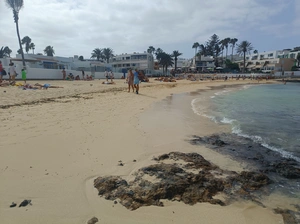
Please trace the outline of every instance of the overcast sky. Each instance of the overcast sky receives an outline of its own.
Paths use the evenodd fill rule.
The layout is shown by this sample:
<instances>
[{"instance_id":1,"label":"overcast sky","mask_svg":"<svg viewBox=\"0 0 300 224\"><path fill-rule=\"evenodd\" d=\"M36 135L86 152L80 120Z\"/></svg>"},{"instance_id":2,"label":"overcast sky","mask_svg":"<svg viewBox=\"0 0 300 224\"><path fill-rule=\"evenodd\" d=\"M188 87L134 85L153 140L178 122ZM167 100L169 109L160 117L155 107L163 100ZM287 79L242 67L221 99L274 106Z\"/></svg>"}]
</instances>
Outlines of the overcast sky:
<instances>
[{"instance_id":1,"label":"overcast sky","mask_svg":"<svg viewBox=\"0 0 300 224\"><path fill-rule=\"evenodd\" d=\"M299 42L300 26L300 0L83 0L24 0L24 6L19 15L19 25L21 38L28 35L36 46L35 53L42 53L46 46L53 46L56 56L64 56L71 57L75 55L82 55L86 58L90 58L92 51L96 48L112 48L115 54L138 52L144 52L150 46L159 47L169 54L176 50L183 53L182 58L191 58L195 51L192 47L193 42L204 43L215 33L222 39L228 37L232 38L236 37L240 41L247 40L260 52L300 46ZM6 0L0 0L0 48L7 45L13 52L13 57L19 48L12 11L5 5Z\"/></svg>"}]
</instances>

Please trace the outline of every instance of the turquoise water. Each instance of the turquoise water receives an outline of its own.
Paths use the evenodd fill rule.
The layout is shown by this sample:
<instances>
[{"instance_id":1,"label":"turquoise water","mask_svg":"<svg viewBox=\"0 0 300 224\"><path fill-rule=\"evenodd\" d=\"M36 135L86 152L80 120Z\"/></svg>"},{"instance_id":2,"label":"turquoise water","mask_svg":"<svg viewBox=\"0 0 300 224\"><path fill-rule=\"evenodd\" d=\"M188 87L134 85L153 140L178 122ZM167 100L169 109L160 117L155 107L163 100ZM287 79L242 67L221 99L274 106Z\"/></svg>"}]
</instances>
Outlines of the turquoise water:
<instances>
[{"instance_id":1,"label":"turquoise water","mask_svg":"<svg viewBox=\"0 0 300 224\"><path fill-rule=\"evenodd\" d=\"M271 85L261 85L247 86L238 90L224 90L217 92L211 98L211 106L209 115L215 122L231 124L233 133L253 140L272 150L280 152L282 156L292 158L300 162L300 83L288 83L285 85L281 84Z\"/></svg>"}]
</instances>

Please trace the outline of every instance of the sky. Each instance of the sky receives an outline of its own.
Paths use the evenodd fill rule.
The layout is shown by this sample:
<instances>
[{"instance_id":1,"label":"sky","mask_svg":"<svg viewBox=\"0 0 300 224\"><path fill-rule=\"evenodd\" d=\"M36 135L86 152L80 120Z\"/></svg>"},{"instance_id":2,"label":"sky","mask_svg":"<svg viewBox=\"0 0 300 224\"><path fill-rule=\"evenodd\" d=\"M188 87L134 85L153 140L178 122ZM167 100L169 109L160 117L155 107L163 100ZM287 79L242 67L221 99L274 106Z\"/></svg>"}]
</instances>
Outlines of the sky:
<instances>
[{"instance_id":1,"label":"sky","mask_svg":"<svg viewBox=\"0 0 300 224\"><path fill-rule=\"evenodd\" d=\"M91 57L92 51L96 48L111 48L115 54L139 52L147 51L148 47L160 48L167 53L171 53L176 50L182 53L182 58L192 58L196 52L192 47L193 43L205 44L212 34L217 34L221 40L228 37L239 39L238 43L244 40L251 42L254 48L259 52L292 48L299 46L300 22L300 0L158 0L44 0L24 0L24 6L19 13L19 28L21 38L29 35L35 45L35 53L43 53L46 46L53 46L56 56L71 57L75 55L82 56L87 59ZM0 0L0 48L7 45L12 51L13 57L19 48L15 24L13 18L12 10L5 5L6 0Z\"/></svg>"}]
</instances>

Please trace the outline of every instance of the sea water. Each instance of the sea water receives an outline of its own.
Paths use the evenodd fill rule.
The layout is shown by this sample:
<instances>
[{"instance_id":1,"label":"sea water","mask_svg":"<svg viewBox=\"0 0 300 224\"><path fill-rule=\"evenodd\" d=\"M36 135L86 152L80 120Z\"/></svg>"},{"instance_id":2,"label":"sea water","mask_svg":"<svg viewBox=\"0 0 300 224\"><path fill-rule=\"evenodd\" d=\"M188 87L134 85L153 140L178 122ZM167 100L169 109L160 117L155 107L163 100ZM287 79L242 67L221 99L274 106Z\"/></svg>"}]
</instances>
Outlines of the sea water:
<instances>
[{"instance_id":1,"label":"sea water","mask_svg":"<svg viewBox=\"0 0 300 224\"><path fill-rule=\"evenodd\" d=\"M252 85L236 88L231 88L215 91L210 97L210 104L209 108L204 108L197 104L197 102L201 103L200 97L192 100L192 107L194 112L207 117L220 124L230 124L233 133L253 140L272 150L279 152L283 157L292 158L300 162L300 83L288 83L285 85L281 84Z\"/></svg>"}]
</instances>

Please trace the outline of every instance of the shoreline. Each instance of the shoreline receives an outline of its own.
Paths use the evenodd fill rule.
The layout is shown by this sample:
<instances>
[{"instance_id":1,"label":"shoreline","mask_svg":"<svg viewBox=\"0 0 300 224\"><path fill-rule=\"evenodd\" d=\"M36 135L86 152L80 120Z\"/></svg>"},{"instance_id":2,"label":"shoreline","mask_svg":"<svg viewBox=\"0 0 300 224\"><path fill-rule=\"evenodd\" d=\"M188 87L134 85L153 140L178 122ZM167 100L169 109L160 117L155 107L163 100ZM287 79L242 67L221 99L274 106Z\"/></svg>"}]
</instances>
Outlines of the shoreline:
<instances>
[{"instance_id":1,"label":"shoreline","mask_svg":"<svg viewBox=\"0 0 300 224\"><path fill-rule=\"evenodd\" d=\"M121 90L111 90L107 88L98 93L86 93L88 98L75 98L71 101L68 95L63 101L17 106L4 109L0 116L3 124L0 129L2 134L0 165L1 182L0 195L3 200L0 205L0 222L9 223L40 223L42 218L44 223L74 223L84 223L93 216L99 217L100 222L147 223L145 217L157 223L183 223L188 214L191 224L200 218L209 222L226 221L222 223L244 223L246 218L251 224L263 219L266 223L281 222L282 217L265 208L260 208L251 203L234 204L230 206L222 207L199 203L191 207L180 203L166 202L165 208L145 207L133 212L129 211L120 205L114 205L110 202L100 198L95 194L95 189L89 184L90 178L102 175L119 175L130 178L131 174L141 167L151 164L152 157L175 148L179 149L188 145L184 136L175 141L170 138L168 133L164 133L159 139L154 136L155 129L146 130L140 119L143 113L148 113L154 102L159 102L172 94L195 91L225 84L224 81L190 83L192 82L154 84L149 87L141 86L141 94L137 95L125 92L126 86ZM239 168L229 159L215 153L202 146L200 154L226 166ZM10 209L9 204L13 201L18 202L22 199L32 199L32 206L26 207L27 211L20 208ZM226 85L235 84L254 84L246 81L227 82ZM210 124L204 122L203 133L208 133ZM125 166L117 166L120 160L124 161ZM215 217L216 213L223 214L225 217ZM169 132L176 137L182 133ZM165 126L165 130L172 131L172 127ZM194 151L193 145L185 150ZM254 214L258 215L257 219L250 217Z\"/></svg>"}]
</instances>

